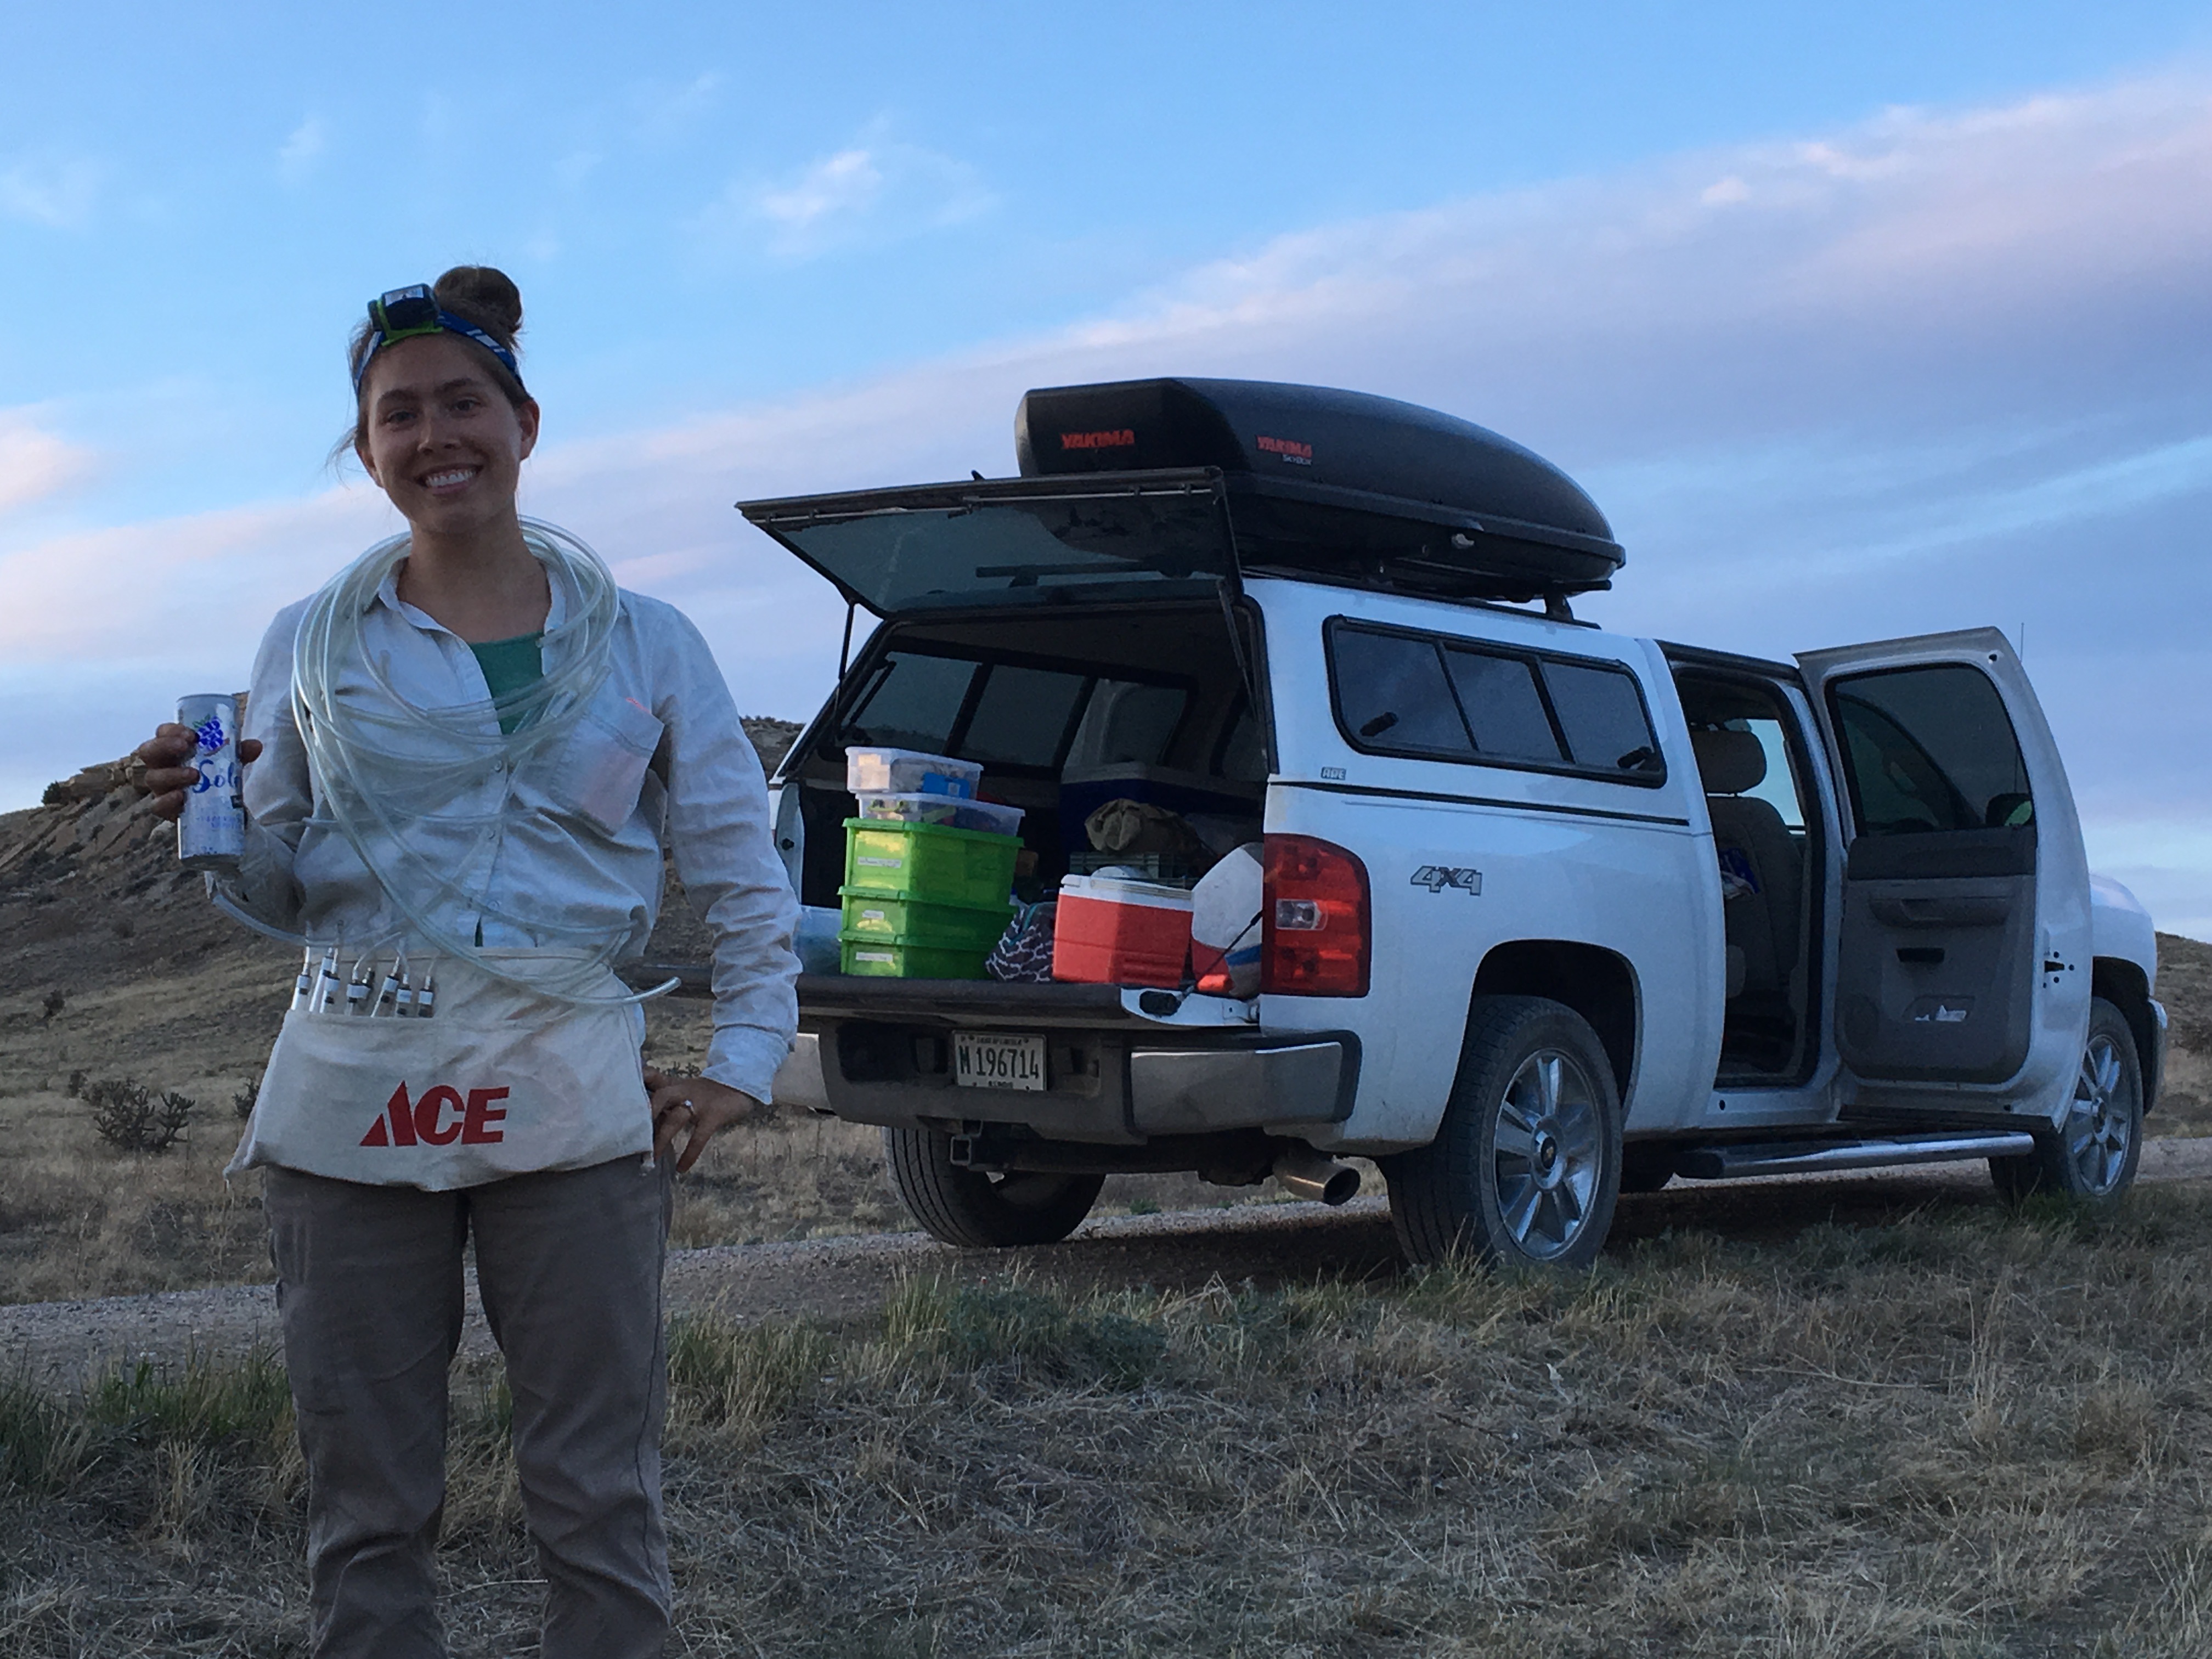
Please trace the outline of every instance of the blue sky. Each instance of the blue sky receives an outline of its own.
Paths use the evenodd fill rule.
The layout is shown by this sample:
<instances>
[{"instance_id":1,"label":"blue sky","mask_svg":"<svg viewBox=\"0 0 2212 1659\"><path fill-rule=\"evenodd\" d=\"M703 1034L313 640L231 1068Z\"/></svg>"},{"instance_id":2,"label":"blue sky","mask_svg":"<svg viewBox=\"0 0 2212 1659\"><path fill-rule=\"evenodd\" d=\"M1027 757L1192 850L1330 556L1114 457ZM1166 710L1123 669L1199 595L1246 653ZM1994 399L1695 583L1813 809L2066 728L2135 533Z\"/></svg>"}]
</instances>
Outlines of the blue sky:
<instances>
[{"instance_id":1,"label":"blue sky","mask_svg":"<svg viewBox=\"0 0 2212 1659\"><path fill-rule=\"evenodd\" d=\"M9 10L0 46L0 693L40 716L0 760L0 809L128 743L174 690L240 681L263 623L386 526L380 501L324 456L348 417L339 344L367 297L470 258L503 264L526 294L527 370L548 415L530 506L587 534L629 580L698 615L746 708L802 715L827 685L839 613L727 507L738 496L1010 468L1012 404L1026 385L1177 371L1328 381L1430 402L1528 441L1583 479L1632 552L1608 624L1766 653L1986 621L2021 633L2082 793L2094 854L2186 931L2212 932L2203 611L2212 483L2212 9L2203 5L756 7L387 6L367 11L92 5Z\"/></svg>"}]
</instances>

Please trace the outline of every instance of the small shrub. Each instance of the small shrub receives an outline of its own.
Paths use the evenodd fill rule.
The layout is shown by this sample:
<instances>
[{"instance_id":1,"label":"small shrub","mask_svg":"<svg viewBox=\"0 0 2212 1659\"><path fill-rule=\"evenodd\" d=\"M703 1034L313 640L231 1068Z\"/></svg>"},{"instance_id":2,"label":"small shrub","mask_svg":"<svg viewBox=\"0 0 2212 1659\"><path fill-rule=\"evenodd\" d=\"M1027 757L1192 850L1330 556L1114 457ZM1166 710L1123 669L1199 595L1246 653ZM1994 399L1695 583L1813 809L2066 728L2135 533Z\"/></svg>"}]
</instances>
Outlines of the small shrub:
<instances>
[{"instance_id":1,"label":"small shrub","mask_svg":"<svg viewBox=\"0 0 2212 1659\"><path fill-rule=\"evenodd\" d=\"M40 803L45 806L67 805L73 799L64 781L53 781L45 787Z\"/></svg>"},{"instance_id":2,"label":"small shrub","mask_svg":"<svg viewBox=\"0 0 2212 1659\"><path fill-rule=\"evenodd\" d=\"M82 1098L87 1079L87 1073L83 1068L76 1068L70 1071L66 1087L66 1093L69 1098Z\"/></svg>"},{"instance_id":3,"label":"small shrub","mask_svg":"<svg viewBox=\"0 0 2212 1659\"><path fill-rule=\"evenodd\" d=\"M155 1097L146 1086L129 1079L107 1079L89 1084L83 1091L83 1097L93 1108L94 1129L101 1140L124 1152L157 1154L168 1151L181 1137L198 1103L192 1098L170 1090Z\"/></svg>"},{"instance_id":4,"label":"small shrub","mask_svg":"<svg viewBox=\"0 0 2212 1659\"><path fill-rule=\"evenodd\" d=\"M65 994L57 989L49 992L44 999L43 1005L42 1024L48 1024L64 1011L66 1004Z\"/></svg>"},{"instance_id":5,"label":"small shrub","mask_svg":"<svg viewBox=\"0 0 2212 1659\"><path fill-rule=\"evenodd\" d=\"M261 1077L258 1073L247 1080L233 1096L234 1115L241 1121L250 1119L256 1105Z\"/></svg>"}]
</instances>

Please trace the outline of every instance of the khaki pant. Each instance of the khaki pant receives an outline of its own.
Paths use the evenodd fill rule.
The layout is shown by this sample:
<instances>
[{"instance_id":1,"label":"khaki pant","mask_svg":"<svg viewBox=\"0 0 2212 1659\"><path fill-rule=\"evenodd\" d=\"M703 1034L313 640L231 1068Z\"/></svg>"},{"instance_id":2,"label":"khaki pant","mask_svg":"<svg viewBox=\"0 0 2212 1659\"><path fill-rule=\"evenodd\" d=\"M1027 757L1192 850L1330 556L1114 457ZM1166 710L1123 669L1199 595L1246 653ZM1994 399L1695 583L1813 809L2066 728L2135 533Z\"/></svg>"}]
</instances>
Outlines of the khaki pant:
<instances>
[{"instance_id":1,"label":"khaki pant","mask_svg":"<svg viewBox=\"0 0 2212 1659\"><path fill-rule=\"evenodd\" d=\"M448 1369L463 1329L463 1244L473 1236L481 1301L505 1358L514 1404L512 1431L525 1514L548 1585L541 1659L641 1659L662 1654L672 1602L660 1506L659 1453L665 1374L660 1285L672 1200L668 1159L651 1171L632 1157L586 1170L527 1175L444 1194L343 1182L271 1167L264 1188L288 1370L308 1477L308 1553L313 1654L319 1659L434 1659L445 1652L433 1564L444 1498Z\"/></svg>"}]
</instances>

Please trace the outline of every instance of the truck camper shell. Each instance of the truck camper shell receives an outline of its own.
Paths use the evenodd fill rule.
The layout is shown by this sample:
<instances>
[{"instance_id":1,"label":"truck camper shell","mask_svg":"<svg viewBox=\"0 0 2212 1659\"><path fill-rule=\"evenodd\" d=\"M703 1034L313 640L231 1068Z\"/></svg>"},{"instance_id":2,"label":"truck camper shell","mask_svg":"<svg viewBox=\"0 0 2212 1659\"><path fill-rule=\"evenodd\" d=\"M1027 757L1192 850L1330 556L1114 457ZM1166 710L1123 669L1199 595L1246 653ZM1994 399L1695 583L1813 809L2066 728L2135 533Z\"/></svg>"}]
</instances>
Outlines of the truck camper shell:
<instances>
[{"instance_id":1,"label":"truck camper shell","mask_svg":"<svg viewBox=\"0 0 2212 1659\"><path fill-rule=\"evenodd\" d=\"M739 503L745 516L832 581L850 601L887 617L946 609L1190 597L1257 573L1456 599L1559 602L1609 585L1625 556L1596 505L1567 475L1532 453L1475 424L1393 399L1340 390L1263 382L1171 379L1032 390L1023 398L1015 426L1021 477Z\"/></svg>"}]
</instances>

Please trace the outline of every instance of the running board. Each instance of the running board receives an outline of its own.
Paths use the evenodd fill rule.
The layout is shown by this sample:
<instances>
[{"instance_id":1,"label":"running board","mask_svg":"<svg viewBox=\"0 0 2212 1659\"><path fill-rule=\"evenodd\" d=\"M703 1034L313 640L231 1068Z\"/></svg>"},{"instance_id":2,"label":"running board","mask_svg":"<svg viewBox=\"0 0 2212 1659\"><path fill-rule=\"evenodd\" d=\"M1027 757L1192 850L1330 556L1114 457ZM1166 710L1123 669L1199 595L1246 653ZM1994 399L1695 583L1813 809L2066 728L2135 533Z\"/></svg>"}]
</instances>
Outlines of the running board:
<instances>
[{"instance_id":1,"label":"running board","mask_svg":"<svg viewBox=\"0 0 2212 1659\"><path fill-rule=\"evenodd\" d=\"M1692 1179L1713 1180L1761 1176L1823 1173L2027 1154L2035 1149L2034 1137L2024 1132L1874 1138L1842 1142L1786 1141L1743 1145L1709 1145L1690 1148L1679 1155L1675 1173Z\"/></svg>"}]
</instances>

